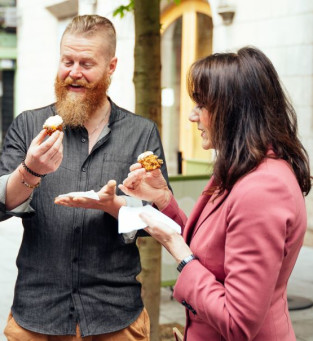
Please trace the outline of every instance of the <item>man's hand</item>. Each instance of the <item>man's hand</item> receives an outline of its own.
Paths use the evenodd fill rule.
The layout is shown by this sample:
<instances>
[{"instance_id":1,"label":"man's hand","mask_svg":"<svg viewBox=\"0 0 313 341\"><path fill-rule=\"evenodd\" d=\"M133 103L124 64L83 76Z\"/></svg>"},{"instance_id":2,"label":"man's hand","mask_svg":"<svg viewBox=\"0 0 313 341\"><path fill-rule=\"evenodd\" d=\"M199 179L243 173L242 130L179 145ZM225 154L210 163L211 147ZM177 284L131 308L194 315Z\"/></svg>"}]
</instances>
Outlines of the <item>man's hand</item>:
<instances>
[{"instance_id":1,"label":"man's hand","mask_svg":"<svg viewBox=\"0 0 313 341\"><path fill-rule=\"evenodd\" d=\"M62 142L64 134L58 131L45 140L47 136L46 130L42 130L32 141L25 158L25 165L32 171L41 175L50 173L56 171L62 162L63 156L63 147ZM6 189L6 210L12 210L27 200L33 190L40 182L40 178L32 174L20 165L19 165L9 178Z\"/></svg>"},{"instance_id":2,"label":"man's hand","mask_svg":"<svg viewBox=\"0 0 313 341\"><path fill-rule=\"evenodd\" d=\"M137 162L130 167L130 172L125 180L118 187L126 194L133 197L151 202L157 205L157 207L161 210L166 207L172 195L169 189L160 169L158 169L148 172Z\"/></svg>"},{"instance_id":3,"label":"man's hand","mask_svg":"<svg viewBox=\"0 0 313 341\"><path fill-rule=\"evenodd\" d=\"M122 197L116 195L116 180L109 180L107 184L97 193L100 199L101 200L90 199L92 198L78 197L59 197L55 198L55 204L57 204L69 207L78 207L88 209L96 209L104 211L108 213L117 219L120 207L126 205L126 200Z\"/></svg>"},{"instance_id":4,"label":"man's hand","mask_svg":"<svg viewBox=\"0 0 313 341\"><path fill-rule=\"evenodd\" d=\"M44 129L34 138L27 152L25 162L28 168L35 172L39 174L46 174L51 173L57 170L61 163L63 158L63 146L62 141L64 136L63 132L57 131L45 140L47 133L45 129Z\"/></svg>"}]
</instances>

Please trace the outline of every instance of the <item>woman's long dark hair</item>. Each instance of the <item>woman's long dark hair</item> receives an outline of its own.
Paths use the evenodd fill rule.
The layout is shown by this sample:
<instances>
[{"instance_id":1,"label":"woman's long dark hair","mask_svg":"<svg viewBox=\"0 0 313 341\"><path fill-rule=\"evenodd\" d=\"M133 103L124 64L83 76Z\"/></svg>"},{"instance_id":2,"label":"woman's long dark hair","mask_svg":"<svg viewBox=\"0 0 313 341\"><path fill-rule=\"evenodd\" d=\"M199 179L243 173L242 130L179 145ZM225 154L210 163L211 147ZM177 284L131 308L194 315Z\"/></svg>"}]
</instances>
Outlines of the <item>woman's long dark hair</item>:
<instances>
[{"instance_id":1,"label":"woman's long dark hair","mask_svg":"<svg viewBox=\"0 0 313 341\"><path fill-rule=\"evenodd\" d=\"M285 94L280 83L278 75L270 60L258 49L250 47L241 48L237 53L226 53L214 54L197 61L191 66L188 75L188 93L195 103L207 109L211 118L211 133L212 143L217 152L217 156L214 168L214 175L220 189L219 194L232 189L237 180L258 166L267 155L268 149L272 148L277 157L285 160L291 165L301 189L305 196L309 193L311 186L310 171L308 155L297 135L297 119L295 111Z\"/></svg>"}]
</instances>

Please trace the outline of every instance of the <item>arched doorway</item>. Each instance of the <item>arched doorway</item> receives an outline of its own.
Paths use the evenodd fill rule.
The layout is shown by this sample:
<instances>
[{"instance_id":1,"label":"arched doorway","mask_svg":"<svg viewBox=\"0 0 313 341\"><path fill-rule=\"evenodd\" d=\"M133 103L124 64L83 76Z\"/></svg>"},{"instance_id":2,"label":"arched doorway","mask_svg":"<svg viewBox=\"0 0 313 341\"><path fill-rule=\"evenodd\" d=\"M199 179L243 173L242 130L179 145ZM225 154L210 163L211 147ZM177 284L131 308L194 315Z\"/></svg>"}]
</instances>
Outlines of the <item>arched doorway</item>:
<instances>
[{"instance_id":1,"label":"arched doorway","mask_svg":"<svg viewBox=\"0 0 313 341\"><path fill-rule=\"evenodd\" d=\"M208 169L208 163L212 157L210 152L202 150L200 137L195 125L188 122L188 115L192 109L193 105L187 94L186 87L186 74L188 69L193 62L198 59L212 53L213 26L211 10L210 6L206 0L183 0L177 5L171 4L164 9L161 14L161 24L162 40L161 44L162 60L162 119L163 143L167 160L170 175L182 172L184 174L192 174L207 173ZM183 161L181 168L178 160L182 152Z\"/></svg>"}]
</instances>

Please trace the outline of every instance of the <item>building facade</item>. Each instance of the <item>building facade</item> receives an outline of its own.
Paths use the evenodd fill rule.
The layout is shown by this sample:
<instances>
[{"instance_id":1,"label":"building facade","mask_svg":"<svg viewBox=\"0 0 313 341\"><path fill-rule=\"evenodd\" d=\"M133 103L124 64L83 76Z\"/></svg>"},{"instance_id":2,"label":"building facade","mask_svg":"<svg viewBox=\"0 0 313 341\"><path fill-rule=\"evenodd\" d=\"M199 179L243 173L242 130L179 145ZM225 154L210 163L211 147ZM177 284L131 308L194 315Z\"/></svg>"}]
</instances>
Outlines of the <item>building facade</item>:
<instances>
[{"instance_id":1,"label":"building facade","mask_svg":"<svg viewBox=\"0 0 313 341\"><path fill-rule=\"evenodd\" d=\"M0 149L1 147L3 138L5 135L9 126L13 119L14 115L14 104L15 94L14 89L17 48L16 29L17 24L16 15L16 0L4 0L0 2Z\"/></svg>"},{"instance_id":2,"label":"building facade","mask_svg":"<svg viewBox=\"0 0 313 341\"><path fill-rule=\"evenodd\" d=\"M188 122L187 117L192 107L186 91L185 77L187 69L194 60L212 52L233 51L243 46L250 45L260 48L272 61L277 70L293 104L297 110L300 136L311 158L311 169L313 167L313 2L305 0L266 0L262 1L250 0L181 0L177 6L173 1L161 0L162 61L162 136L170 174L196 174L209 172L209 164L215 156L201 149L196 129ZM15 92L16 98L15 115L27 109L43 106L54 101L54 83L58 62L60 37L66 25L74 15L96 13L107 17L112 20L117 30L118 42L117 48L118 66L113 78L109 94L115 102L133 112L135 105L134 100L133 71L134 25L132 13L127 13L123 18L113 17L113 12L118 6L127 4L129 0L19 0L17 4L18 18L17 78ZM313 246L313 191L306 199L308 214L308 229L305 244Z\"/></svg>"}]
</instances>

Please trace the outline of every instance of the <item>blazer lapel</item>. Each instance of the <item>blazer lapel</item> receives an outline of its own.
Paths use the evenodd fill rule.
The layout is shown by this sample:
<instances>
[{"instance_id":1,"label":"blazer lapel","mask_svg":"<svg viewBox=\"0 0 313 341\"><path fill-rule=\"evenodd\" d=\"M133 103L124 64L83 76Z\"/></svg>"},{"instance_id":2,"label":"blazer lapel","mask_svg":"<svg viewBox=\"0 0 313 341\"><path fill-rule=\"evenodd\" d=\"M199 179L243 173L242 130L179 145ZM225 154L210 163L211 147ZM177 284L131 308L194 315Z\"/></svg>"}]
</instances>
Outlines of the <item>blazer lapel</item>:
<instances>
[{"instance_id":1,"label":"blazer lapel","mask_svg":"<svg viewBox=\"0 0 313 341\"><path fill-rule=\"evenodd\" d=\"M212 188L214 184L214 179L213 175L205 187L201 195L197 201L189 217L183 232L183 237L188 244L191 237L196 223L201 213L208 202L212 195L207 194L207 193L211 187Z\"/></svg>"},{"instance_id":2,"label":"blazer lapel","mask_svg":"<svg viewBox=\"0 0 313 341\"><path fill-rule=\"evenodd\" d=\"M210 200L207 205L200 214L199 218L194 228L193 235L195 235L195 234L207 218L219 208L226 198L228 196L229 192L225 191L222 195L217 198L213 200Z\"/></svg>"},{"instance_id":3,"label":"blazer lapel","mask_svg":"<svg viewBox=\"0 0 313 341\"><path fill-rule=\"evenodd\" d=\"M207 218L211 214L220 206L227 196L229 192L225 191L222 195L214 199L213 194L217 194L215 192L211 194L206 193L211 191L214 185L214 178L212 177L205 188L202 194L198 200L194 208L191 213L184 230L183 236L187 244L189 244L192 237L198 230L202 224Z\"/></svg>"}]
</instances>

